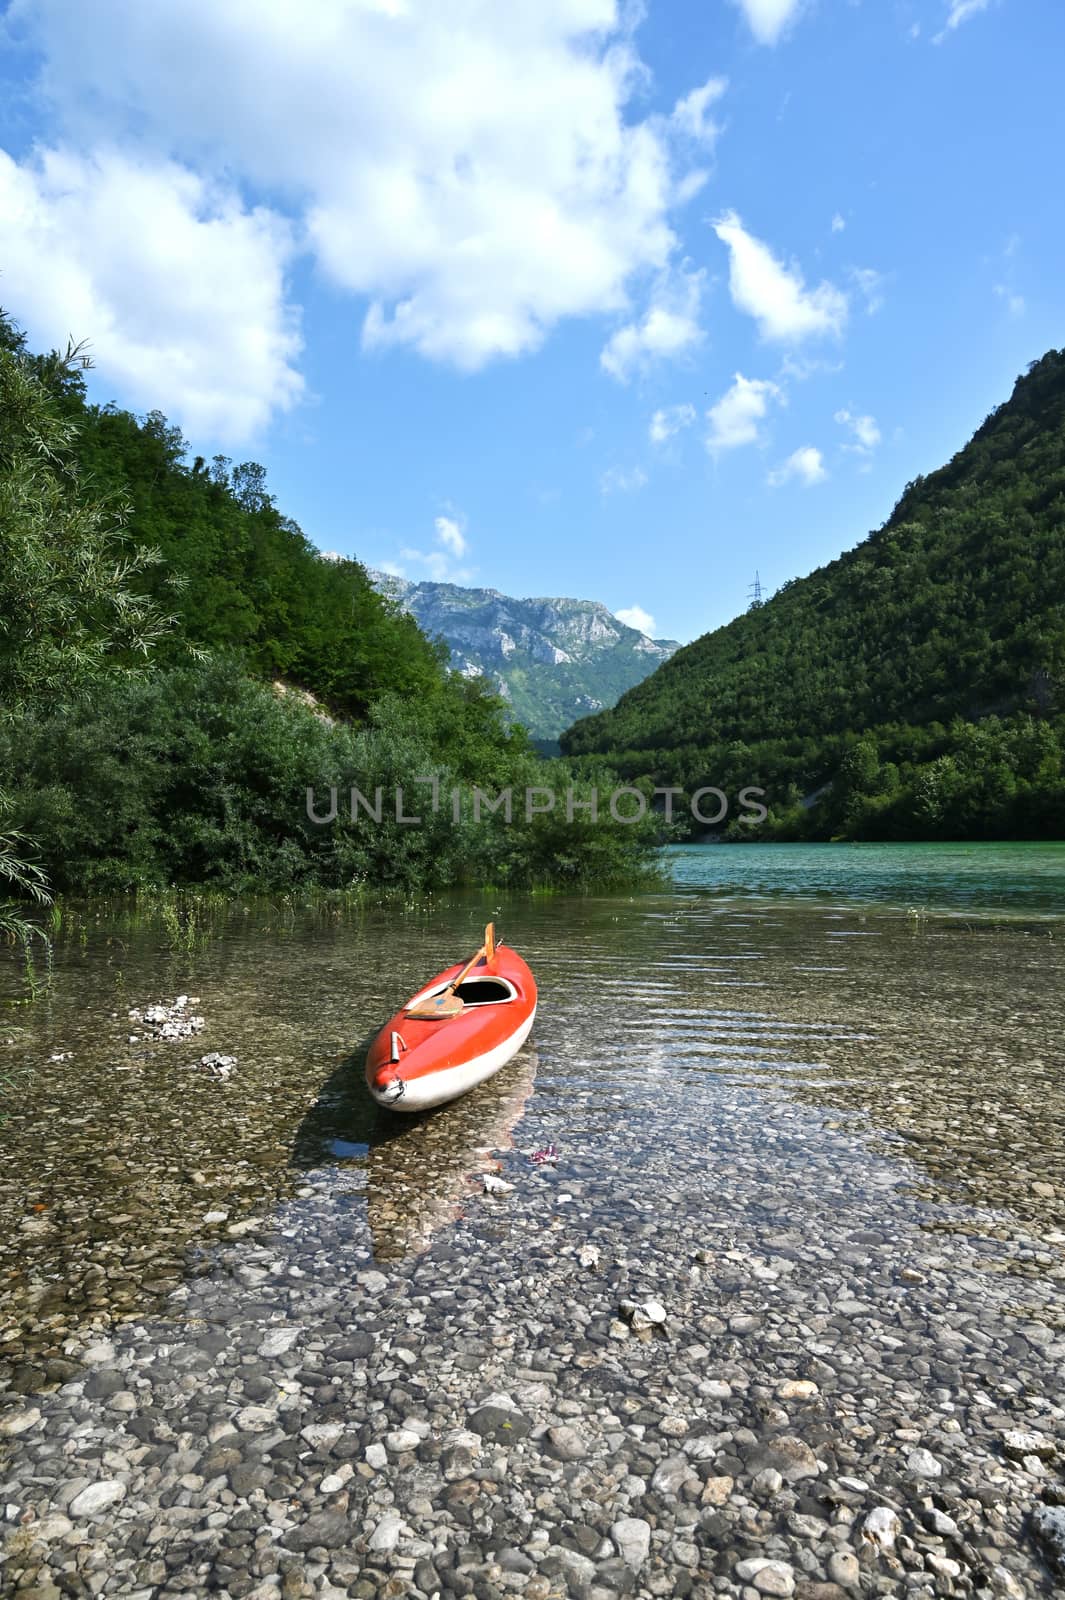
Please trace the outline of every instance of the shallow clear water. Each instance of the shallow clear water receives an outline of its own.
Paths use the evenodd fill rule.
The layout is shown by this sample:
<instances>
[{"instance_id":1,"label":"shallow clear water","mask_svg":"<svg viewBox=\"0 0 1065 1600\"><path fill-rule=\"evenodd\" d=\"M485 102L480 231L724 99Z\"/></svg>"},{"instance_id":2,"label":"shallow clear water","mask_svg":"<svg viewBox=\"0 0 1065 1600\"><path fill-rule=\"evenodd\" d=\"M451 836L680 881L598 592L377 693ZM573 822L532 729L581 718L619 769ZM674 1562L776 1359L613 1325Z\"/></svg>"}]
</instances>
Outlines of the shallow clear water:
<instances>
[{"instance_id":1,"label":"shallow clear water","mask_svg":"<svg viewBox=\"0 0 1065 1600\"><path fill-rule=\"evenodd\" d=\"M1038 1182L1065 1196L1065 944L1048 918L1050 887L1039 890L1042 915L1027 922L925 917L850 904L917 871L873 852L838 897L820 887L844 863L788 848L788 862L775 867L762 848L679 853L679 891L637 897L526 901L505 908L499 922L537 972L542 1000L532 1043L499 1078L454 1106L416 1122L375 1109L361 1083L360 1046L427 974L476 945L487 908L473 901L400 916L378 910L337 922L310 915L285 920L237 905L202 951L175 954L153 933L96 929L85 943L59 944L52 992L16 1017L0 1048L9 1075L0 1172L0 1271L7 1290L0 1356L58 1347L85 1317L128 1315L171 1291L194 1260L251 1218L268 1227L271 1211L311 1181L342 1205L351 1239L382 1260L403 1260L459 1214L490 1151L553 1140L588 1162L585 1203L616 1217L619 1184L613 1158L597 1168L593 1152L613 1147L626 1172L657 1170L702 1185L699 1150L714 1146L721 1167L751 1185L764 1132L782 1117L799 1118L802 1136L778 1162L772 1196L782 1215L808 1205L811 1174L846 1134L853 1183L879 1193L885 1154L901 1192L934 1202L938 1227L979 1207L1011 1235L1050 1228L1057 1203L1031 1189ZM130 1044L129 1006L193 993L208 1027L191 1042ZM697 874L720 858L745 868L744 896L694 889ZM192 1065L210 1049L238 1056L235 1078L217 1083ZM1003 867L989 905L1019 912L1015 866ZM927 894L959 893L965 868L940 862ZM768 896L772 872L798 888Z\"/></svg>"}]
</instances>

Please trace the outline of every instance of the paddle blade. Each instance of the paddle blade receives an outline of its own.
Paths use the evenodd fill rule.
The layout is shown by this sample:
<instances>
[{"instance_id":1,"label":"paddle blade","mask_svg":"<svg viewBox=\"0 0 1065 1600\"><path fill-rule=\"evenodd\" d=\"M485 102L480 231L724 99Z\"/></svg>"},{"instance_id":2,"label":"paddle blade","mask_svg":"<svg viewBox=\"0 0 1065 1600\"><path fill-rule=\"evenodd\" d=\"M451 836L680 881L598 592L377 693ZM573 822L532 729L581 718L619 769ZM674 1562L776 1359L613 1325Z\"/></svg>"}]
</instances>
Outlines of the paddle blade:
<instances>
[{"instance_id":1,"label":"paddle blade","mask_svg":"<svg viewBox=\"0 0 1065 1600\"><path fill-rule=\"evenodd\" d=\"M496 943L494 923L489 923L486 927L485 932L484 947L486 963L490 963L494 959Z\"/></svg>"},{"instance_id":2,"label":"paddle blade","mask_svg":"<svg viewBox=\"0 0 1065 1600\"><path fill-rule=\"evenodd\" d=\"M464 1008L464 1002L455 994L446 992L427 999L408 1009L407 1016L422 1020L444 1020L459 1014Z\"/></svg>"}]
</instances>

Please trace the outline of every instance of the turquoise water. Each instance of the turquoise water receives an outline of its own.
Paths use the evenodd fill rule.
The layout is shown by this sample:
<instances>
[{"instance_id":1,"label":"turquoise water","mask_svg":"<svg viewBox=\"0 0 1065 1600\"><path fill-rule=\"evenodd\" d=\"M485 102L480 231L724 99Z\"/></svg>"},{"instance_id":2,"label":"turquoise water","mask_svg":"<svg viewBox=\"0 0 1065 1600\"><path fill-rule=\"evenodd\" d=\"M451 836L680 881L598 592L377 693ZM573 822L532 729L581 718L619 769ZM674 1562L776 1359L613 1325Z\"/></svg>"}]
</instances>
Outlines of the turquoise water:
<instances>
[{"instance_id":1,"label":"turquoise water","mask_svg":"<svg viewBox=\"0 0 1065 1600\"><path fill-rule=\"evenodd\" d=\"M990 913L1050 916L1065 915L1065 842L994 843L686 845L667 848L664 855L676 886L736 897L830 900L849 905L874 904L921 912Z\"/></svg>"}]
</instances>

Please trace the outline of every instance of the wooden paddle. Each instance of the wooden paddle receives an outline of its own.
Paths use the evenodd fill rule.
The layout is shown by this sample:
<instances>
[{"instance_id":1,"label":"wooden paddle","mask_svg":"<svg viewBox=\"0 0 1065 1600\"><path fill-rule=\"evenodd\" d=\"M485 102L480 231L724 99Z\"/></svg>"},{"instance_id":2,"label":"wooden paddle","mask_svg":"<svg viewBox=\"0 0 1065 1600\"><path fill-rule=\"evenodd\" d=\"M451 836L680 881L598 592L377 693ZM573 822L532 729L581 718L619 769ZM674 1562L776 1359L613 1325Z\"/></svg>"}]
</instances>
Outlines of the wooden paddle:
<instances>
[{"instance_id":1,"label":"wooden paddle","mask_svg":"<svg viewBox=\"0 0 1065 1600\"><path fill-rule=\"evenodd\" d=\"M431 996L408 1009L407 1015L412 1018L426 1020L444 1020L459 1014L464 1008L464 1002L455 992L482 957L491 962L495 952L494 925L490 923L486 926L484 943L451 983L439 994Z\"/></svg>"}]
</instances>

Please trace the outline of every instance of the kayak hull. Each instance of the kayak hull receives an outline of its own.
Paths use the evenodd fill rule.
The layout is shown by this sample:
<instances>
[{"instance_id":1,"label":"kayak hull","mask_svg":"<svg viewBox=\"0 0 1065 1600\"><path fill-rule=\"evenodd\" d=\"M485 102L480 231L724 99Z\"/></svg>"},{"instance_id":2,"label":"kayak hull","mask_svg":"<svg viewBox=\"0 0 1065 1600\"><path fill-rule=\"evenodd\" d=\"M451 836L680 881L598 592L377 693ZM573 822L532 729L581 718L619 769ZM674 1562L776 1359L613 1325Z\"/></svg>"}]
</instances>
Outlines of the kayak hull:
<instances>
[{"instance_id":1,"label":"kayak hull","mask_svg":"<svg viewBox=\"0 0 1065 1600\"><path fill-rule=\"evenodd\" d=\"M537 1005L536 983L525 961L508 947L499 946L490 960L483 957L457 990L465 1005L458 1015L444 1020L412 1018L409 1009L447 987L463 969L457 966L447 969L419 991L382 1028L367 1053L365 1073L368 1090L379 1104L406 1115L425 1111L452 1101L493 1076L517 1054L532 1031Z\"/></svg>"}]
</instances>

